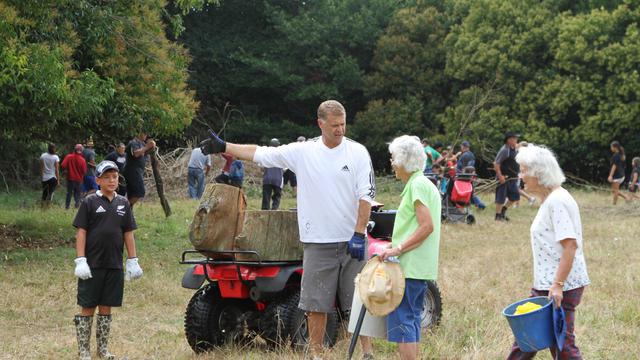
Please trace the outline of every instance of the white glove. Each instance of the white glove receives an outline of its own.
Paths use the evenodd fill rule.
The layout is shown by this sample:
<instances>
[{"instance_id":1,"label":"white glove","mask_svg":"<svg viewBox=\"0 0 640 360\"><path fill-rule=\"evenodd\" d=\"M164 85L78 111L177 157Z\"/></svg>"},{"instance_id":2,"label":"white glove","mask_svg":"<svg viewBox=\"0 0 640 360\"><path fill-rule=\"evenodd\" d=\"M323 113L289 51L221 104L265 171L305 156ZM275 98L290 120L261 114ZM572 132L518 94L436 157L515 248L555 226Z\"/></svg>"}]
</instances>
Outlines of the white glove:
<instances>
[{"instance_id":1,"label":"white glove","mask_svg":"<svg viewBox=\"0 0 640 360\"><path fill-rule=\"evenodd\" d=\"M86 257L79 257L74 260L74 261L76 265L75 270L75 276L83 280L88 280L86 279L92 278L92 276L90 268L88 265Z\"/></svg>"},{"instance_id":2,"label":"white glove","mask_svg":"<svg viewBox=\"0 0 640 360\"><path fill-rule=\"evenodd\" d=\"M139 278L143 275L143 271L139 265L138 263L138 259L137 257L135 258L131 258L126 260L125 280L129 281L130 280L134 280Z\"/></svg>"}]
</instances>

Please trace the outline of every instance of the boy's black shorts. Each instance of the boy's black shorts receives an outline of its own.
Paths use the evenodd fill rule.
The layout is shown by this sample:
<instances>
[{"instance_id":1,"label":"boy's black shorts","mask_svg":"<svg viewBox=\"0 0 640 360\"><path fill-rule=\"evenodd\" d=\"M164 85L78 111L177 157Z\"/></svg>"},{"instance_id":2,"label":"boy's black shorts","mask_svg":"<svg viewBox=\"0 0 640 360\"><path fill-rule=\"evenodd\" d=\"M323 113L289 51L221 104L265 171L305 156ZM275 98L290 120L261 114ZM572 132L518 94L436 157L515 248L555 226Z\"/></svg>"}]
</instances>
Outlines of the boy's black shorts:
<instances>
[{"instance_id":1,"label":"boy's black shorts","mask_svg":"<svg viewBox=\"0 0 640 360\"><path fill-rule=\"evenodd\" d=\"M78 279L78 283L77 304L82 307L87 308L92 308L100 305L118 307L122 306L124 282L124 272L120 269L91 269L92 278L85 280Z\"/></svg>"}]
</instances>

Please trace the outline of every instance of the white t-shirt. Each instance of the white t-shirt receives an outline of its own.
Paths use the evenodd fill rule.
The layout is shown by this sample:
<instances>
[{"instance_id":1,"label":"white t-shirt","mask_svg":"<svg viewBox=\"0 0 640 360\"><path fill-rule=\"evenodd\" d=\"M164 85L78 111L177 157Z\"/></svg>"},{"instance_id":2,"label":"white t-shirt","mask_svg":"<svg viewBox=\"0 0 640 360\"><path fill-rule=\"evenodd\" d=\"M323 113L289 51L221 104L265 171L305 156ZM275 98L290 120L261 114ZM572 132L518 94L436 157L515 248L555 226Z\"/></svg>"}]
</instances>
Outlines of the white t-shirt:
<instances>
[{"instance_id":1,"label":"white t-shirt","mask_svg":"<svg viewBox=\"0 0 640 360\"><path fill-rule=\"evenodd\" d=\"M42 176L42 181L46 181L52 178L56 178L56 163L60 162L58 155L46 153L43 153L40 158L44 165L44 170Z\"/></svg>"},{"instance_id":2,"label":"white t-shirt","mask_svg":"<svg viewBox=\"0 0 640 360\"><path fill-rule=\"evenodd\" d=\"M297 215L301 241L307 243L331 243L348 241L354 233L360 199L371 202L375 196L375 179L370 157L364 146L345 137L339 146L331 149L324 145L320 136L305 142L298 142L276 147L258 147L253 160L264 167L290 168L297 176Z\"/></svg>"},{"instance_id":3,"label":"white t-shirt","mask_svg":"<svg viewBox=\"0 0 640 360\"><path fill-rule=\"evenodd\" d=\"M211 156L207 155L204 155L199 147L195 147L197 148L193 149L190 158L188 165L189 168L195 168L199 169L204 170L206 166L211 166L212 162L211 160Z\"/></svg>"},{"instance_id":4,"label":"white t-shirt","mask_svg":"<svg viewBox=\"0 0 640 360\"><path fill-rule=\"evenodd\" d=\"M530 228L533 257L534 277L533 288L539 290L549 290L553 283L563 250L560 241L569 238L575 238L578 246L570 273L564 283L564 292L590 284L583 249L582 227L578 205L566 189L558 188L551 193L542 204Z\"/></svg>"}]
</instances>

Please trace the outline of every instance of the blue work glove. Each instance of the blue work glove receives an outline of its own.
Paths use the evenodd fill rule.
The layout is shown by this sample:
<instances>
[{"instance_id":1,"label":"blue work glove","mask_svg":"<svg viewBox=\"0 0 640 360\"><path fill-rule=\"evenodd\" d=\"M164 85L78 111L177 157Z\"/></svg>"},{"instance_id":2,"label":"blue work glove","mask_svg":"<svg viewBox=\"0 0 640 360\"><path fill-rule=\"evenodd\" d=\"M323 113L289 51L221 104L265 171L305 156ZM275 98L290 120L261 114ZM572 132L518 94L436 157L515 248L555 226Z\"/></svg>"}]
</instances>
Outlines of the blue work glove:
<instances>
[{"instance_id":1,"label":"blue work glove","mask_svg":"<svg viewBox=\"0 0 640 360\"><path fill-rule=\"evenodd\" d=\"M361 233L355 232L352 237L348 243L348 252L352 258L357 259L360 261L364 260L365 252L365 235Z\"/></svg>"},{"instance_id":2,"label":"blue work glove","mask_svg":"<svg viewBox=\"0 0 640 360\"><path fill-rule=\"evenodd\" d=\"M206 155L214 153L222 153L226 151L226 142L219 138L219 137L213 130L209 130L210 137L201 142L199 146L204 154Z\"/></svg>"}]
</instances>

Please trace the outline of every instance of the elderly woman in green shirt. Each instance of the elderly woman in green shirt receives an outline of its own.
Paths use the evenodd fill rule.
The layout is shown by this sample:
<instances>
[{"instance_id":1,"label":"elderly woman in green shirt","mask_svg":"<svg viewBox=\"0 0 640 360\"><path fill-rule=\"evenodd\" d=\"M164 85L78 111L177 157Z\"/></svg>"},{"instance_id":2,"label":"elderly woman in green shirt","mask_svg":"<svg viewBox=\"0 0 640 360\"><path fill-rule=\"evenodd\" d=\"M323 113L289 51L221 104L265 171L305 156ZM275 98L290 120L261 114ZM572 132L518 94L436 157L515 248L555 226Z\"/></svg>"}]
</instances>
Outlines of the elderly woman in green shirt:
<instances>
[{"instance_id":1,"label":"elderly woman in green shirt","mask_svg":"<svg viewBox=\"0 0 640 360\"><path fill-rule=\"evenodd\" d=\"M392 257L398 257L405 279L405 291L403 299L398 308L387 316L388 340L397 343L401 359L406 360L418 358L418 345L420 338L421 317L427 285L426 280L436 280L437 274L441 218L441 198L436 186L423 175L422 168L426 157L418 137L403 135L393 140L389 147L391 155L391 164L397 178L404 182L405 186L401 194L402 198L395 219L391 245L381 255L383 260Z\"/></svg>"}]
</instances>

